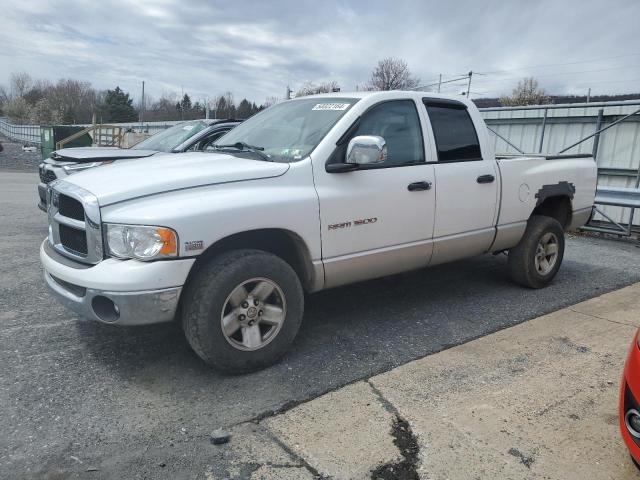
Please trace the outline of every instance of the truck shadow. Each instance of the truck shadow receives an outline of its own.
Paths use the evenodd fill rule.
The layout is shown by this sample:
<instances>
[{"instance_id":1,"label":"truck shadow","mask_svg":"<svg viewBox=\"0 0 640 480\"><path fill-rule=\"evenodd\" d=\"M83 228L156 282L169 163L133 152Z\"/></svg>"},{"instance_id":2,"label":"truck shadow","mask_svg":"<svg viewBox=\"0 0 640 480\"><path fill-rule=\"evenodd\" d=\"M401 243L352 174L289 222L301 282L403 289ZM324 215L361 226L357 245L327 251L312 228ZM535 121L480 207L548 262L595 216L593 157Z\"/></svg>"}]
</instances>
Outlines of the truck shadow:
<instances>
[{"instance_id":1,"label":"truck shadow","mask_svg":"<svg viewBox=\"0 0 640 480\"><path fill-rule=\"evenodd\" d=\"M127 381L113 383L122 395L129 397L144 393L149 405L148 414L161 417L167 405L180 410L186 421L206 415L213 424L229 424L246 420L313 397L358 379L365 378L415 359L519 323L640 279L640 273L620 275L620 271L602 264L585 263L577 256L567 259L554 283L544 290L525 289L513 284L507 276L505 256L485 256L317 293L308 297L303 325L296 341L288 354L276 365L252 374L229 376L211 369L190 350L178 323L134 328L116 328L91 322L77 322L78 341L82 343L79 355L88 355L113 380L120 378Z\"/></svg>"},{"instance_id":2,"label":"truck shadow","mask_svg":"<svg viewBox=\"0 0 640 480\"><path fill-rule=\"evenodd\" d=\"M369 358L385 355L384 366L395 356L384 350L404 336L419 344L425 328L435 318L454 320L456 307L462 300L489 288L516 288L509 281L504 270L505 259L488 256L406 273L321 292L307 296L304 320L298 337L293 347L280 364L289 366L307 363L310 357L323 357L321 362L326 368L333 358L340 362L346 358L356 359L362 356ZM79 338L94 356L125 375L141 370L151 369L164 370L162 364L186 368L216 378L234 378L213 371L191 351L178 322L142 327L113 327L92 322L76 322ZM437 329L432 329L428 336L437 335ZM421 351L420 346L409 350ZM270 369L284 368L277 365Z\"/></svg>"},{"instance_id":3,"label":"truck shadow","mask_svg":"<svg viewBox=\"0 0 640 480\"><path fill-rule=\"evenodd\" d=\"M299 335L290 352L283 360L280 367L276 365L268 370L305 363L312 357L323 357L322 362L326 368L331 361L327 354L338 361L347 355L353 362L361 355L370 358L383 354L386 358L384 365L392 358L385 350L391 340L386 332L390 329L394 331L411 327L407 322L425 327L431 318L452 316L447 310L464 298L490 286L513 288L503 270L504 259L495 257L482 257L446 265L405 273L321 292L306 297L305 315ZM212 370L193 353L185 339L179 322L139 327L113 327L99 323L79 321L76 325L80 340L97 359L112 367L114 371L128 376L137 371L152 369L162 372L169 363L174 368L178 365L214 378L241 378L222 374ZM414 332L409 334L416 340L421 336Z\"/></svg>"}]
</instances>

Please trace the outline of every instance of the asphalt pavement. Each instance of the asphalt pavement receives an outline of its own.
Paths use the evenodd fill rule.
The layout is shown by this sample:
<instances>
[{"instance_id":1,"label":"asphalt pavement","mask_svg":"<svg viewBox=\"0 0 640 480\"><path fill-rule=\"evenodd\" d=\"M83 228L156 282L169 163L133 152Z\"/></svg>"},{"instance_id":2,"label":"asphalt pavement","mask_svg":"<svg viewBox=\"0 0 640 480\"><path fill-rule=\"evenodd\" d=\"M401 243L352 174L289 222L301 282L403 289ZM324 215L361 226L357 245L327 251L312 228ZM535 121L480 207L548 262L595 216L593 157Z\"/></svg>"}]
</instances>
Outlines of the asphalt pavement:
<instances>
[{"instance_id":1,"label":"asphalt pavement","mask_svg":"<svg viewBox=\"0 0 640 480\"><path fill-rule=\"evenodd\" d=\"M0 403L0 478L208 478L206 473L214 460L208 435L212 430L267 416L337 388L425 356L619 288L640 281L640 250L637 242L586 237L568 237L564 263L553 285L543 290L526 290L511 283L506 272L506 257L489 255L315 294L307 298L306 311L300 334L289 354L278 364L261 372L240 376L225 376L208 368L190 349L178 324L125 328L84 322L55 302L46 292L37 251L47 232L45 215L37 209L36 174L0 171Z\"/></svg>"}]
</instances>

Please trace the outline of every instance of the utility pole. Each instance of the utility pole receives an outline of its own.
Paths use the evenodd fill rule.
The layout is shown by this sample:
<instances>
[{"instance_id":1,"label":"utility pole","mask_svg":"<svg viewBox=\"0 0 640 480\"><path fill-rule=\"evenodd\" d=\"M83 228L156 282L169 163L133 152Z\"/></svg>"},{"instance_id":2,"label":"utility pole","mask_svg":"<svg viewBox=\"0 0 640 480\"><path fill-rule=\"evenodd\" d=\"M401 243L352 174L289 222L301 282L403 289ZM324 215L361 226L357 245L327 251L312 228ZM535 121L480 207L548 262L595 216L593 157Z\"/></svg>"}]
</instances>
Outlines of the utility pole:
<instances>
[{"instance_id":1,"label":"utility pole","mask_svg":"<svg viewBox=\"0 0 640 480\"><path fill-rule=\"evenodd\" d=\"M472 71L469 71L468 76L468 86L466 94L467 99L469 98L471 82L473 73Z\"/></svg>"},{"instance_id":2,"label":"utility pole","mask_svg":"<svg viewBox=\"0 0 640 480\"><path fill-rule=\"evenodd\" d=\"M291 95L292 91L289 86L290 85L287 85L286 92L286 100L287 100L291 99Z\"/></svg>"},{"instance_id":3,"label":"utility pole","mask_svg":"<svg viewBox=\"0 0 640 480\"><path fill-rule=\"evenodd\" d=\"M145 81L142 81L142 99L139 118L140 116L140 122L142 128L144 120L145 102Z\"/></svg>"},{"instance_id":4,"label":"utility pole","mask_svg":"<svg viewBox=\"0 0 640 480\"><path fill-rule=\"evenodd\" d=\"M181 88L181 93L180 106L181 116L181 120L184 120L184 101L183 103L184 97L184 91L182 85Z\"/></svg>"},{"instance_id":5,"label":"utility pole","mask_svg":"<svg viewBox=\"0 0 640 480\"><path fill-rule=\"evenodd\" d=\"M586 102L587 103L591 102L590 101L591 93L591 88L589 88L588 91Z\"/></svg>"},{"instance_id":6,"label":"utility pole","mask_svg":"<svg viewBox=\"0 0 640 480\"><path fill-rule=\"evenodd\" d=\"M437 91L439 94L441 91L442 75L443 74L439 74L438 90Z\"/></svg>"}]
</instances>

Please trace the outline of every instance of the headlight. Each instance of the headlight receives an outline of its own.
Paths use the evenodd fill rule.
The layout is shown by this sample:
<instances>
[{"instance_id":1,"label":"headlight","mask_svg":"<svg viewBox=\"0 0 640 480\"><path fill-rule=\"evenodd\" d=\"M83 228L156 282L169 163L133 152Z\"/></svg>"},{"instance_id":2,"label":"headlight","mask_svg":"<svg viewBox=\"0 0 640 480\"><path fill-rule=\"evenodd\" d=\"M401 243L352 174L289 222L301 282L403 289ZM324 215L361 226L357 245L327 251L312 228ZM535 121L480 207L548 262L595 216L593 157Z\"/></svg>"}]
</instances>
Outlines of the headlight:
<instances>
[{"instance_id":1,"label":"headlight","mask_svg":"<svg viewBox=\"0 0 640 480\"><path fill-rule=\"evenodd\" d=\"M151 260L160 258L173 257L177 257L177 250L178 240L176 232L169 228L164 227L111 224L105 224L106 234L107 251L112 255L119 258L133 258L141 260Z\"/></svg>"}]
</instances>

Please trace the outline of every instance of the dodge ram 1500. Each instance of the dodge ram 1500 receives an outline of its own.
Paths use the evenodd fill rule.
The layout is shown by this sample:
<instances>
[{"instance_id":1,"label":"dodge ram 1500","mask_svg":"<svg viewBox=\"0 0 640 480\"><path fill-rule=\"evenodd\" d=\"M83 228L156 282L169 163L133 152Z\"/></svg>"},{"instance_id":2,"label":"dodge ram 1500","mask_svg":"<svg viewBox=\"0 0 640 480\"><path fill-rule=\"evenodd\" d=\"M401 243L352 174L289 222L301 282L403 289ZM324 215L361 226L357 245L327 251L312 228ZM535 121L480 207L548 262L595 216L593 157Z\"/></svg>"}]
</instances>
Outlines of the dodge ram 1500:
<instances>
[{"instance_id":1,"label":"dodge ram 1500","mask_svg":"<svg viewBox=\"0 0 640 480\"><path fill-rule=\"evenodd\" d=\"M508 272L515 282L530 288L542 288L554 279L563 259L565 231L583 225L591 214L596 185L596 164L586 155L548 156L536 155L494 156L483 120L472 102L429 93L392 91L327 94L296 99L272 106L227 133L206 151L156 157L92 169L50 184L48 204L49 235L39 250L46 282L57 298L81 316L102 322L123 325L146 324L180 319L187 340L200 357L214 367L239 373L265 367L283 355L294 339L302 322L305 293L429 266L485 253L508 252Z\"/></svg>"}]
</instances>

